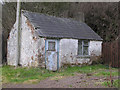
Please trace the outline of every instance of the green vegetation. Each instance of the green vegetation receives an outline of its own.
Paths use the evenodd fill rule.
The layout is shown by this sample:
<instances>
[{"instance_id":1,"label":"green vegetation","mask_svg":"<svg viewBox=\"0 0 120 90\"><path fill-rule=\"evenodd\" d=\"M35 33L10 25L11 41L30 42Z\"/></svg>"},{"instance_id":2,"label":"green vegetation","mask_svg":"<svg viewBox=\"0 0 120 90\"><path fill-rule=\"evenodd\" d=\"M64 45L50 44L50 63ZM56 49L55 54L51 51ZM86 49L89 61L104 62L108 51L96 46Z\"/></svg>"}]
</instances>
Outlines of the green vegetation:
<instances>
[{"instance_id":1,"label":"green vegetation","mask_svg":"<svg viewBox=\"0 0 120 90\"><path fill-rule=\"evenodd\" d=\"M20 83L18 82L23 82L29 80L34 80L34 79L38 81L41 80L42 80L48 77L56 75L55 74L55 73L44 69L36 68L30 67L32 68L25 68L17 67L17 68L10 66L3 66L2 71L3 83L13 82Z\"/></svg>"},{"instance_id":2,"label":"green vegetation","mask_svg":"<svg viewBox=\"0 0 120 90\"><path fill-rule=\"evenodd\" d=\"M69 85L69 87L72 87L72 85Z\"/></svg>"},{"instance_id":3,"label":"green vegetation","mask_svg":"<svg viewBox=\"0 0 120 90\"><path fill-rule=\"evenodd\" d=\"M108 71L103 70L103 71L98 72L95 74L93 75L98 76L107 76L105 77L110 76L110 72ZM111 75L114 76L118 76L118 70L115 70L114 73L113 71Z\"/></svg>"},{"instance_id":4,"label":"green vegetation","mask_svg":"<svg viewBox=\"0 0 120 90\"><path fill-rule=\"evenodd\" d=\"M119 85L118 84L119 80L114 80L113 83L113 87L119 88L118 87ZM106 82L108 81L106 81L102 83L103 85L107 86L111 85L110 84L110 81ZM108 85L108 84L109 84L110 85Z\"/></svg>"},{"instance_id":5,"label":"green vegetation","mask_svg":"<svg viewBox=\"0 0 120 90\"><path fill-rule=\"evenodd\" d=\"M52 77L54 81L55 80L58 80L67 76L74 76L76 72L77 73L81 73L90 74L98 76L102 75L107 76L111 75L109 73L109 68L106 66L99 64L100 65L96 65L86 66L80 67L76 66L72 67L68 66L65 70L65 68L61 68L60 70L55 72L49 71L45 69L41 68L43 69L37 67L37 68L30 67L30 68L15 67L11 66L3 66L2 69L2 75L3 81L1 82L6 83L10 83L8 82L15 83L28 83L26 82L31 83L29 82L34 83L39 82L41 80L45 79L49 77ZM112 73L113 77L114 75L116 76L118 72L117 69L113 68L112 69L112 70L116 71Z\"/></svg>"}]
</instances>

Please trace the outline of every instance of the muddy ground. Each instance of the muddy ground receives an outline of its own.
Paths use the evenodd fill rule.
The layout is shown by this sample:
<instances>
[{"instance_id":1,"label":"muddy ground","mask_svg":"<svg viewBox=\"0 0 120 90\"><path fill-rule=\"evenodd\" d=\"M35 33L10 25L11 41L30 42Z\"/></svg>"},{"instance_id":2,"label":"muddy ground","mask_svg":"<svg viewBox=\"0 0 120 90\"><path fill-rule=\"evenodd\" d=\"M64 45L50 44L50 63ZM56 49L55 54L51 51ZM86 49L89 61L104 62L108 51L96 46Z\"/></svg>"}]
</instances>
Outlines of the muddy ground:
<instances>
[{"instance_id":1,"label":"muddy ground","mask_svg":"<svg viewBox=\"0 0 120 90\"><path fill-rule=\"evenodd\" d=\"M44 80L42 80L36 84L29 84L26 82L25 82L21 84L3 84L3 86L1 87L6 88L109 88L107 87L101 84L103 83L101 82L108 81L108 78L110 77L105 78L107 77L103 77L99 76L101 77L90 75L77 73L73 76L62 76L54 77L50 77ZM118 77L113 77L112 76L113 80L118 79ZM32 81L28 81L29 83Z\"/></svg>"}]
</instances>

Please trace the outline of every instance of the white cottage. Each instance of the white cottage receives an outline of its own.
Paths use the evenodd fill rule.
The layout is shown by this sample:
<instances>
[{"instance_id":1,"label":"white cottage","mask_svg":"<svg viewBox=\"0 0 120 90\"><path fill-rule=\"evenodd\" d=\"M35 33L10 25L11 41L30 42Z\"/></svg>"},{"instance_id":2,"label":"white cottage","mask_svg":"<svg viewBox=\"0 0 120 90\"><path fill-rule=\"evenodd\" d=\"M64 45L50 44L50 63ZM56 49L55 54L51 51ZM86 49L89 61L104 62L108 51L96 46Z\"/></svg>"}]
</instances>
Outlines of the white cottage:
<instances>
[{"instance_id":1,"label":"white cottage","mask_svg":"<svg viewBox=\"0 0 120 90\"><path fill-rule=\"evenodd\" d=\"M102 38L93 31L88 25L83 22L80 22L64 18L60 18L52 16L50 16L38 13L26 11L22 11L21 15L20 36L20 57L19 64L23 66L32 66L36 67L37 66L44 67L47 69L52 70L54 71L58 69L62 66L66 64L76 65L91 64L92 62L91 57L98 57L101 55L102 39ZM9 35L7 46L8 51L7 54L7 61L8 65L12 65L16 66L18 64L16 60L17 55L17 31L16 22Z\"/></svg>"}]
</instances>

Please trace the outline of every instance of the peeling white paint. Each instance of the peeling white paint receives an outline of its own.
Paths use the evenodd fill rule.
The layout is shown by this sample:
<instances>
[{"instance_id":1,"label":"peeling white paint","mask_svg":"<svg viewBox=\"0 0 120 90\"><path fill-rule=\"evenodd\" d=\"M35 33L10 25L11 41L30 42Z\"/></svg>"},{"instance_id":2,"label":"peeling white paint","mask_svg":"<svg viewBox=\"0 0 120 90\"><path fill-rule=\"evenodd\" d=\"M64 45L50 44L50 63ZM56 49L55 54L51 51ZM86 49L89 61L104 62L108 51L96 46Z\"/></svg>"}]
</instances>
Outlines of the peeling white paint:
<instances>
[{"instance_id":1,"label":"peeling white paint","mask_svg":"<svg viewBox=\"0 0 120 90\"><path fill-rule=\"evenodd\" d=\"M57 51L58 51L57 47L58 43L57 45L57 40L51 39L46 39L46 68L50 70L56 71L57 69ZM49 47L48 42L52 42L50 41L55 42L55 51L52 51L48 50L48 45Z\"/></svg>"},{"instance_id":2,"label":"peeling white paint","mask_svg":"<svg viewBox=\"0 0 120 90\"><path fill-rule=\"evenodd\" d=\"M49 70L53 70L53 68L55 65L54 61L52 60L54 60L53 56L55 53L56 52L51 52L50 56L48 56L48 63L49 61L48 65L49 69L48 67Z\"/></svg>"},{"instance_id":3,"label":"peeling white paint","mask_svg":"<svg viewBox=\"0 0 120 90\"><path fill-rule=\"evenodd\" d=\"M7 59L8 65L11 65L16 66L17 64L16 58L17 48L17 37L16 36L17 32L16 27L16 23L15 23L9 35L9 37L7 41L7 48L8 46L7 51Z\"/></svg>"},{"instance_id":4,"label":"peeling white paint","mask_svg":"<svg viewBox=\"0 0 120 90\"><path fill-rule=\"evenodd\" d=\"M81 64L79 65L86 64L91 64L92 62L90 59L90 58L92 55L96 56L100 56L101 55L102 41L90 41L89 48L89 52L90 56L88 57L89 56L84 57L82 56L78 56L77 51L78 53L78 40L76 39L61 39L60 42L60 58L59 56L60 60L60 64L61 66L65 64Z\"/></svg>"},{"instance_id":5,"label":"peeling white paint","mask_svg":"<svg viewBox=\"0 0 120 90\"><path fill-rule=\"evenodd\" d=\"M102 41L90 41L90 43L89 52L91 56L95 55L96 56L100 56L101 55L102 47Z\"/></svg>"},{"instance_id":6,"label":"peeling white paint","mask_svg":"<svg viewBox=\"0 0 120 90\"><path fill-rule=\"evenodd\" d=\"M45 42L44 38L41 38L36 35L36 36L36 40L35 41L33 37L35 37L34 34L34 33L36 32L31 30L30 26L27 25L27 23L31 24L29 23L31 22L27 22L27 18L22 15L22 19L21 26L22 29L21 34L21 49L20 60L20 64L23 66L35 66L35 67L41 64L43 64L42 66L44 65L45 66L44 63L45 49L44 50L45 46ZM15 38L16 34L16 24L15 24L13 29L11 30L10 34L10 38L8 40L8 50L7 57L8 65L12 65L16 66L17 65L16 58L17 53L16 46L16 36ZM42 56L39 57L40 53ZM41 59L42 57L42 61L40 61ZM33 34L32 32L33 32L34 32Z\"/></svg>"}]
</instances>

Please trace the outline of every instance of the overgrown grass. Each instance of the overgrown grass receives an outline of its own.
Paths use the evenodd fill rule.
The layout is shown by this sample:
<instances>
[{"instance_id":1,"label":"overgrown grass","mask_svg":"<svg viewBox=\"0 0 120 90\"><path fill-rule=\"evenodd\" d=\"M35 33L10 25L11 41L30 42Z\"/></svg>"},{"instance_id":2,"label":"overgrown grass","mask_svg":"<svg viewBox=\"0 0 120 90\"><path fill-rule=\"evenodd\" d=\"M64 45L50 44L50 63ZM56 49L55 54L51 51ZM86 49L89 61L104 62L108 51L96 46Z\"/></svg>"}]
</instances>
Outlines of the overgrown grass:
<instances>
[{"instance_id":1,"label":"overgrown grass","mask_svg":"<svg viewBox=\"0 0 120 90\"><path fill-rule=\"evenodd\" d=\"M74 72L83 73L87 73L85 74L89 73L92 73L98 70L102 69L107 70L105 69L109 69L108 66L105 66L100 64L98 65L93 65L80 67L78 66L70 67L70 66L66 69L61 70L63 71L63 74L68 74L73 75ZM61 71L61 73L62 73L62 72Z\"/></svg>"},{"instance_id":2,"label":"overgrown grass","mask_svg":"<svg viewBox=\"0 0 120 90\"><path fill-rule=\"evenodd\" d=\"M10 66L3 66L2 70L3 82L3 83L12 82L23 82L27 80L38 79L38 80L42 80L46 78L47 77L53 76L56 74L52 72L45 69L36 68L30 67L32 68L23 68L19 67L17 68Z\"/></svg>"},{"instance_id":3,"label":"overgrown grass","mask_svg":"<svg viewBox=\"0 0 120 90\"><path fill-rule=\"evenodd\" d=\"M33 81L38 82L41 80L45 79L49 77L54 77L59 78L55 76L72 76L76 74L74 73L83 73L87 74L88 73L92 73L97 72L96 75L96 76L103 75L109 75L109 72L105 73L105 70L106 70L110 69L106 66L100 64L98 65L85 66L81 67L77 66L71 67L70 66L65 69L66 68L61 68L60 70L55 72L49 71L45 69L37 68L39 67L35 68L31 67L32 68L25 68L17 67L17 68L10 66L3 66L2 69L2 73L3 81L1 82L6 83L10 83L8 82L17 83L23 83L27 81L29 82L29 80ZM113 75L117 75L117 70L114 74L113 72ZM100 70L101 72L99 72ZM104 72L102 72L103 70Z\"/></svg>"},{"instance_id":4,"label":"overgrown grass","mask_svg":"<svg viewBox=\"0 0 120 90\"><path fill-rule=\"evenodd\" d=\"M113 87L114 87L118 88L119 86L119 80L114 80L113 83ZM102 84L108 87L110 85L110 81L109 80L107 84L107 81L103 82ZM109 85L108 86L108 84L109 84Z\"/></svg>"},{"instance_id":5,"label":"overgrown grass","mask_svg":"<svg viewBox=\"0 0 120 90\"><path fill-rule=\"evenodd\" d=\"M104 76L106 77L110 76L110 73L111 72L107 71L103 70L103 71L98 72L93 75L96 76ZM118 71L115 71L111 73L112 76L118 76Z\"/></svg>"}]
</instances>

